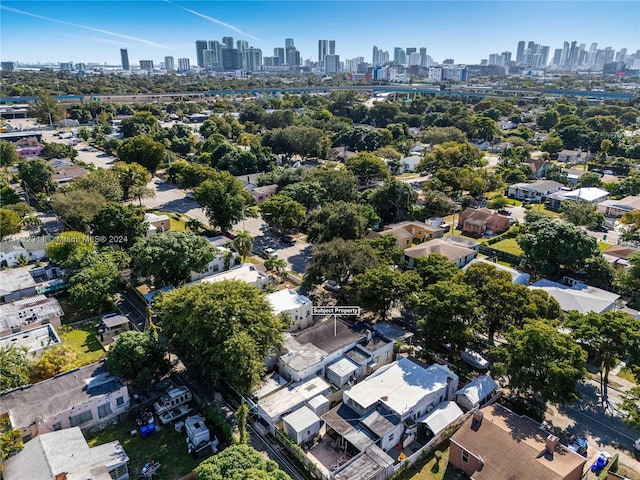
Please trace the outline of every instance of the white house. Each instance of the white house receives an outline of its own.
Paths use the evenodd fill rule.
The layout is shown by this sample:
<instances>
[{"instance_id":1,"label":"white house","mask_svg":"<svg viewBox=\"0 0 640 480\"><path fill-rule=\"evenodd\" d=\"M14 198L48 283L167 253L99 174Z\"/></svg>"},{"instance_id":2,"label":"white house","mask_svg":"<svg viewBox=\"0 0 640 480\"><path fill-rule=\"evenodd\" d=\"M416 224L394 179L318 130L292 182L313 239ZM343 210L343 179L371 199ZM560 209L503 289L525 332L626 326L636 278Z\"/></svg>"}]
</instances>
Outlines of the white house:
<instances>
[{"instance_id":1,"label":"white house","mask_svg":"<svg viewBox=\"0 0 640 480\"><path fill-rule=\"evenodd\" d=\"M284 289L266 296L266 298L271 304L276 315L285 314L289 315L290 321L289 330L291 331L304 329L310 326L313 322L313 318L311 314L312 306L312 302L308 297L298 294L294 289Z\"/></svg>"},{"instance_id":2,"label":"white house","mask_svg":"<svg viewBox=\"0 0 640 480\"><path fill-rule=\"evenodd\" d=\"M411 156L405 157L401 159L404 169L403 167L404 172L412 173L416 171L416 168L422 159L422 157L417 155L413 155Z\"/></svg>"},{"instance_id":3,"label":"white house","mask_svg":"<svg viewBox=\"0 0 640 480\"><path fill-rule=\"evenodd\" d=\"M316 414L316 413L307 406L303 406L282 418L284 431L299 445L300 445L312 439L318 435L323 421Z\"/></svg>"},{"instance_id":4,"label":"white house","mask_svg":"<svg viewBox=\"0 0 640 480\"><path fill-rule=\"evenodd\" d=\"M170 224L170 218L166 215L159 215L152 213L145 213L144 220L148 225L146 236L149 237L158 233L169 231L171 229Z\"/></svg>"},{"instance_id":5,"label":"white house","mask_svg":"<svg viewBox=\"0 0 640 480\"><path fill-rule=\"evenodd\" d=\"M208 282L212 283L227 280L240 280L253 285L260 290L264 289L270 282L268 275L258 269L253 264L247 263L232 268L226 271L219 273L210 275L192 283Z\"/></svg>"},{"instance_id":6,"label":"white house","mask_svg":"<svg viewBox=\"0 0 640 480\"><path fill-rule=\"evenodd\" d=\"M559 209L565 200L580 200L595 204L599 204L608 198L610 194L608 191L595 187L583 187L570 191L561 191L552 194L547 197L550 208L555 209Z\"/></svg>"},{"instance_id":7,"label":"white house","mask_svg":"<svg viewBox=\"0 0 640 480\"><path fill-rule=\"evenodd\" d=\"M129 458L118 440L90 448L87 443L80 429L76 427L69 429L42 434L32 441L25 444L23 450L6 460L3 476L5 480L41 480L86 479L103 480L107 479L118 480L129 480L128 464Z\"/></svg>"},{"instance_id":8,"label":"white house","mask_svg":"<svg viewBox=\"0 0 640 480\"><path fill-rule=\"evenodd\" d=\"M494 379L487 375L480 375L467 384L456 392L456 402L467 411L484 405L493 398L498 386Z\"/></svg>"},{"instance_id":9,"label":"white house","mask_svg":"<svg viewBox=\"0 0 640 480\"><path fill-rule=\"evenodd\" d=\"M543 202L546 197L560 190L564 185L558 182L551 180L538 180L532 183L517 183L509 186L507 192L507 197L522 200L529 200L539 203Z\"/></svg>"},{"instance_id":10,"label":"white house","mask_svg":"<svg viewBox=\"0 0 640 480\"><path fill-rule=\"evenodd\" d=\"M224 246L229 243L229 239L223 236L216 236L218 237L209 238L205 237L216 250L217 252L214 258L202 272L191 272L191 282L196 281L201 279L224 271L237 265L240 261L240 257L237 252L236 252Z\"/></svg>"},{"instance_id":11,"label":"white house","mask_svg":"<svg viewBox=\"0 0 640 480\"><path fill-rule=\"evenodd\" d=\"M539 289L544 291L557 300L562 310L566 312L573 310L577 311L582 314L591 312L602 313L615 310L616 301L621 297L614 293L591 286L575 281L570 285L562 284L544 279L542 279L528 287L532 289Z\"/></svg>"},{"instance_id":12,"label":"white house","mask_svg":"<svg viewBox=\"0 0 640 480\"><path fill-rule=\"evenodd\" d=\"M47 257L45 251L47 245L51 241L51 237L41 236L43 237L30 237L17 240L7 240L0 242L0 266L15 267L23 256L30 262L41 260Z\"/></svg>"},{"instance_id":13,"label":"white house","mask_svg":"<svg viewBox=\"0 0 640 480\"><path fill-rule=\"evenodd\" d=\"M112 422L120 414L128 410L130 398L127 386L119 379L108 373L102 361L57 376L22 389L16 389L0 395L0 415L8 414L11 425L20 431L24 442L42 434L75 427L86 429Z\"/></svg>"}]
</instances>

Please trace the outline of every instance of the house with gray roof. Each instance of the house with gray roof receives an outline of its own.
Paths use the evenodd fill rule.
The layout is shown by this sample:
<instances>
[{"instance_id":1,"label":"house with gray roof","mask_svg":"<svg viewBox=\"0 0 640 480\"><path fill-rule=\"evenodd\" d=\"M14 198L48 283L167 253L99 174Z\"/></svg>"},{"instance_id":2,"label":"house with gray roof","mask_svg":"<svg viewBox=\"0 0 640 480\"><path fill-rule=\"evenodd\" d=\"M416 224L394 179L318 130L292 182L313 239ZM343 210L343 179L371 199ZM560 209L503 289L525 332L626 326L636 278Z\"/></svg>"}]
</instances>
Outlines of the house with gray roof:
<instances>
[{"instance_id":1,"label":"house with gray roof","mask_svg":"<svg viewBox=\"0 0 640 480\"><path fill-rule=\"evenodd\" d=\"M0 395L0 415L8 415L11 425L21 432L23 441L26 442L42 434L75 427L85 430L112 423L118 415L128 410L130 400L127 386L118 378L109 374L103 361L63 373L42 382L9 391Z\"/></svg>"},{"instance_id":2,"label":"house with gray roof","mask_svg":"<svg viewBox=\"0 0 640 480\"><path fill-rule=\"evenodd\" d=\"M548 295L556 299L564 312L575 310L582 314L591 312L600 313L615 310L616 301L621 297L614 293L575 281L571 282L571 286L555 282L546 279L542 279L532 285L528 288L544 290Z\"/></svg>"},{"instance_id":3,"label":"house with gray roof","mask_svg":"<svg viewBox=\"0 0 640 480\"><path fill-rule=\"evenodd\" d=\"M21 256L25 258L30 262L34 262L46 258L45 248L51 240L51 237L43 236L31 237L14 240L5 240L0 243L0 266L4 266L13 267L18 265Z\"/></svg>"},{"instance_id":4,"label":"house with gray roof","mask_svg":"<svg viewBox=\"0 0 640 480\"><path fill-rule=\"evenodd\" d=\"M558 182L551 180L538 180L532 183L517 183L509 186L507 192L507 197L520 200L527 200L539 203L543 202L550 194L557 192L565 186Z\"/></svg>"},{"instance_id":5,"label":"house with gray roof","mask_svg":"<svg viewBox=\"0 0 640 480\"><path fill-rule=\"evenodd\" d=\"M120 480L129 480L128 466L129 458L118 440L90 448L81 431L78 427L68 429L42 434L32 441L25 444L22 451L6 460L3 476L5 480Z\"/></svg>"}]
</instances>

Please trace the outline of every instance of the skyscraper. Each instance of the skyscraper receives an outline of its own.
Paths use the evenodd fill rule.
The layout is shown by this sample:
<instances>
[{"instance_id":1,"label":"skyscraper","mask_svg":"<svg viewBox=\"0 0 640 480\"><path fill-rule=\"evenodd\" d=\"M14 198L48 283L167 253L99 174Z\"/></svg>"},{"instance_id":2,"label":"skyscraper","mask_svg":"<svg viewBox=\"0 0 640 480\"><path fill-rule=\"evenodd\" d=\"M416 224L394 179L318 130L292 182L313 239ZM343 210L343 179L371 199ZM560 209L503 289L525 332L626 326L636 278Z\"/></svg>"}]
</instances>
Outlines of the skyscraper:
<instances>
[{"instance_id":1,"label":"skyscraper","mask_svg":"<svg viewBox=\"0 0 640 480\"><path fill-rule=\"evenodd\" d=\"M324 61L326 55L335 55L335 40L318 40L318 62L322 65Z\"/></svg>"},{"instance_id":2,"label":"skyscraper","mask_svg":"<svg viewBox=\"0 0 640 480\"><path fill-rule=\"evenodd\" d=\"M422 67L426 67L427 57L427 48L425 47L421 47L419 50L420 55L421 57L421 61L420 66Z\"/></svg>"},{"instance_id":3,"label":"skyscraper","mask_svg":"<svg viewBox=\"0 0 640 480\"><path fill-rule=\"evenodd\" d=\"M208 43L208 49L213 52L213 65L222 65L222 45L219 41L215 40L210 40Z\"/></svg>"},{"instance_id":4,"label":"skyscraper","mask_svg":"<svg viewBox=\"0 0 640 480\"><path fill-rule=\"evenodd\" d=\"M205 67L203 54L204 50L207 50L208 46L208 42L205 40L199 40L195 42L196 47L197 65L202 68L203 68Z\"/></svg>"},{"instance_id":5,"label":"skyscraper","mask_svg":"<svg viewBox=\"0 0 640 480\"><path fill-rule=\"evenodd\" d=\"M372 54L372 63L374 66L379 65L379 51L378 47L374 45L373 47Z\"/></svg>"},{"instance_id":6,"label":"skyscraper","mask_svg":"<svg viewBox=\"0 0 640 480\"><path fill-rule=\"evenodd\" d=\"M246 62L245 69L252 72L259 71L262 64L262 51L258 48L250 47L245 51Z\"/></svg>"},{"instance_id":7,"label":"skyscraper","mask_svg":"<svg viewBox=\"0 0 640 480\"><path fill-rule=\"evenodd\" d=\"M549 62L549 60L550 46L542 46L540 51L541 55L541 66L547 66Z\"/></svg>"},{"instance_id":8,"label":"skyscraper","mask_svg":"<svg viewBox=\"0 0 640 480\"><path fill-rule=\"evenodd\" d=\"M226 37L222 37L222 44L224 44L224 48L227 48L232 49L234 45L233 37L228 37L224 36Z\"/></svg>"},{"instance_id":9,"label":"skyscraper","mask_svg":"<svg viewBox=\"0 0 640 480\"><path fill-rule=\"evenodd\" d=\"M287 48L285 53L286 57L286 64L292 67L296 67L302 64L301 63L300 52L294 47Z\"/></svg>"},{"instance_id":10,"label":"skyscraper","mask_svg":"<svg viewBox=\"0 0 640 480\"><path fill-rule=\"evenodd\" d=\"M140 60L140 69L150 71L154 69L154 65L152 60Z\"/></svg>"},{"instance_id":11,"label":"skyscraper","mask_svg":"<svg viewBox=\"0 0 640 480\"><path fill-rule=\"evenodd\" d=\"M174 57L172 56L165 56L165 60L164 58L165 64L165 68L167 71L171 71L175 70L175 66Z\"/></svg>"},{"instance_id":12,"label":"skyscraper","mask_svg":"<svg viewBox=\"0 0 640 480\"><path fill-rule=\"evenodd\" d=\"M232 48L222 48L222 62L224 70L237 70L242 68L242 60L240 52L236 49Z\"/></svg>"},{"instance_id":13,"label":"skyscraper","mask_svg":"<svg viewBox=\"0 0 640 480\"><path fill-rule=\"evenodd\" d=\"M190 69L190 59L188 58L178 58L178 71L183 72L189 71Z\"/></svg>"},{"instance_id":14,"label":"skyscraper","mask_svg":"<svg viewBox=\"0 0 640 480\"><path fill-rule=\"evenodd\" d=\"M285 41L285 49L292 47L294 47L294 39L292 38L286 38Z\"/></svg>"},{"instance_id":15,"label":"skyscraper","mask_svg":"<svg viewBox=\"0 0 640 480\"><path fill-rule=\"evenodd\" d=\"M516 63L521 63L525 60L524 59L525 41L519 41L518 43L516 57Z\"/></svg>"},{"instance_id":16,"label":"skyscraper","mask_svg":"<svg viewBox=\"0 0 640 480\"><path fill-rule=\"evenodd\" d=\"M121 48L123 49L120 49L122 68L124 70L130 70L130 67L128 55L128 50L125 48Z\"/></svg>"},{"instance_id":17,"label":"skyscraper","mask_svg":"<svg viewBox=\"0 0 640 480\"><path fill-rule=\"evenodd\" d=\"M333 55L335 55L335 40L329 40L328 47L328 54Z\"/></svg>"},{"instance_id":18,"label":"skyscraper","mask_svg":"<svg viewBox=\"0 0 640 480\"><path fill-rule=\"evenodd\" d=\"M393 59L394 63L395 63L399 65L405 65L406 63L406 57L405 50L401 47L395 47L394 50L394 55Z\"/></svg>"},{"instance_id":19,"label":"skyscraper","mask_svg":"<svg viewBox=\"0 0 640 480\"><path fill-rule=\"evenodd\" d=\"M417 48L411 47L407 47L405 51L406 56L409 57L410 57L411 54L416 52L417 50Z\"/></svg>"},{"instance_id":20,"label":"skyscraper","mask_svg":"<svg viewBox=\"0 0 640 480\"><path fill-rule=\"evenodd\" d=\"M277 65L283 65L286 63L285 60L285 49L280 47L275 47L277 48L274 48L273 56L278 59L277 61ZM292 46L290 47L286 47L289 48L296 48ZM289 40L291 39L286 39Z\"/></svg>"},{"instance_id":21,"label":"skyscraper","mask_svg":"<svg viewBox=\"0 0 640 480\"><path fill-rule=\"evenodd\" d=\"M248 41L238 40L237 39L236 46L237 49L240 54L241 60L241 68L247 69L247 58L246 53L249 47Z\"/></svg>"},{"instance_id":22,"label":"skyscraper","mask_svg":"<svg viewBox=\"0 0 640 480\"><path fill-rule=\"evenodd\" d=\"M324 58L324 63L325 67L324 70L326 74L333 73L338 73L340 70L340 62L339 55L331 54L327 54Z\"/></svg>"}]
</instances>

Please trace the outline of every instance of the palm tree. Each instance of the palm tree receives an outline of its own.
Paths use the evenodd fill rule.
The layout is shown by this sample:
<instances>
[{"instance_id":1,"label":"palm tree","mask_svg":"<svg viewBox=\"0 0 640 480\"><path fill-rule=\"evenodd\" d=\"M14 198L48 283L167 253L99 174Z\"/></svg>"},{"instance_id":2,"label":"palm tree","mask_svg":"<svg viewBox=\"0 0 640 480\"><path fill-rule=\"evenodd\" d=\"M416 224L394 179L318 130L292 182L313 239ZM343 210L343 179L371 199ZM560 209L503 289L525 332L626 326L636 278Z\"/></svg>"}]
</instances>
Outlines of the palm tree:
<instances>
[{"instance_id":1,"label":"palm tree","mask_svg":"<svg viewBox=\"0 0 640 480\"><path fill-rule=\"evenodd\" d=\"M269 270L275 271L277 275L286 280L286 275L287 265L286 260L275 257L270 257L264 261L265 267Z\"/></svg>"},{"instance_id":2,"label":"palm tree","mask_svg":"<svg viewBox=\"0 0 640 480\"><path fill-rule=\"evenodd\" d=\"M195 232L196 233L200 232L204 227L203 223L197 219L193 218L191 219L190 219L185 223L185 227L191 231Z\"/></svg>"},{"instance_id":3,"label":"palm tree","mask_svg":"<svg viewBox=\"0 0 640 480\"><path fill-rule=\"evenodd\" d=\"M29 263L29 259L23 254L21 254L16 257L16 259L17 265L21 267L27 266Z\"/></svg>"},{"instance_id":4,"label":"palm tree","mask_svg":"<svg viewBox=\"0 0 640 480\"><path fill-rule=\"evenodd\" d=\"M242 262L244 263L248 254L253 250L254 239L248 231L243 231L239 231L235 239L233 239L232 244L233 248L240 254L242 258Z\"/></svg>"}]
</instances>

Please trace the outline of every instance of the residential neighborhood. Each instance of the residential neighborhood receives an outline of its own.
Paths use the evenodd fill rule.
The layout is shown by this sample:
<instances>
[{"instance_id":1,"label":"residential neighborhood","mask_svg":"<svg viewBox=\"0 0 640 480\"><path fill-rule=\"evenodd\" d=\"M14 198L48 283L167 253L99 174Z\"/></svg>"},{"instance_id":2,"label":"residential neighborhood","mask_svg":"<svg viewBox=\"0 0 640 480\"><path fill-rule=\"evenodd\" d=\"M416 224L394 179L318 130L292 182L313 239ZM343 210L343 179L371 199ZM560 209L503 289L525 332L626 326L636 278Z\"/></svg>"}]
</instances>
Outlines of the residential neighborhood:
<instances>
[{"instance_id":1,"label":"residential neighborhood","mask_svg":"<svg viewBox=\"0 0 640 480\"><path fill-rule=\"evenodd\" d=\"M225 478L361 480L640 479L640 115L637 99L549 93L551 84L536 84L524 73L506 76L500 90L484 75L460 78L425 68L406 69L411 82L389 83L384 94L336 71L326 79L316 78L330 63L306 71L227 78L215 68L179 77L229 91L192 97L191 85L183 85L185 95L163 90L158 79L179 74L156 75L147 63L146 74L104 73L100 76L44 71L1 72L11 85L30 84L34 99L1 99L0 260L0 471L6 480L139 478L215 480ZM584 93L599 81L612 94L623 90L625 77L595 73L554 75L547 80ZM73 98L73 79L97 95L86 101ZM140 95L97 94L113 83ZM443 90L427 91L424 85L440 74ZM54 78L60 85L59 96L40 83ZM329 48L321 62L341 63ZM211 62L216 49L204 49Z\"/></svg>"}]
</instances>

